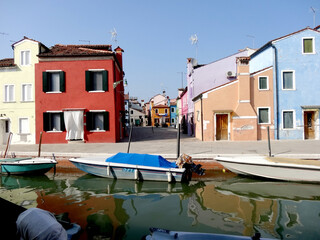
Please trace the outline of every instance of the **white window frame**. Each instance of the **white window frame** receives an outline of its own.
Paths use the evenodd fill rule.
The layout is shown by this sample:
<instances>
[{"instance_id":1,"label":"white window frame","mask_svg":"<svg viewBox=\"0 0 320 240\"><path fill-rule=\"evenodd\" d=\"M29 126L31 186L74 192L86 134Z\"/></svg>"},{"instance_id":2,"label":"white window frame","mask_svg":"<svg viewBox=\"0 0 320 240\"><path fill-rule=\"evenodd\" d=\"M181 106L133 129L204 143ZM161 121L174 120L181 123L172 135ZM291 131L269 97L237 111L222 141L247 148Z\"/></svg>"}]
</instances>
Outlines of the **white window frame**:
<instances>
[{"instance_id":1,"label":"white window frame","mask_svg":"<svg viewBox=\"0 0 320 240\"><path fill-rule=\"evenodd\" d=\"M267 76L259 76L258 79L258 89L261 91L265 91L269 90L269 77ZM267 84L267 88L265 89L261 89L260 84L260 78L266 78Z\"/></svg>"},{"instance_id":2,"label":"white window frame","mask_svg":"<svg viewBox=\"0 0 320 240\"><path fill-rule=\"evenodd\" d=\"M271 114L270 111L270 107L258 107L257 109L258 117L257 115L258 120L258 124L261 125L271 124L271 119L270 118ZM260 109L268 109L268 122L266 123L260 123L259 121L259 117Z\"/></svg>"},{"instance_id":3,"label":"white window frame","mask_svg":"<svg viewBox=\"0 0 320 240\"><path fill-rule=\"evenodd\" d=\"M315 38L313 37L303 37L302 40L302 54L308 55L309 54L315 54ZM307 39L312 39L312 49L313 51L309 53L304 52L304 40L305 40Z\"/></svg>"},{"instance_id":4,"label":"white window frame","mask_svg":"<svg viewBox=\"0 0 320 240\"><path fill-rule=\"evenodd\" d=\"M30 134L30 125L29 118L27 117L22 117L20 118L19 119L19 134ZM27 125L28 123L27 130L26 132L22 132L22 128L21 121L23 120L27 120Z\"/></svg>"},{"instance_id":5,"label":"white window frame","mask_svg":"<svg viewBox=\"0 0 320 240\"><path fill-rule=\"evenodd\" d=\"M5 84L4 87L4 102L8 103L13 102L15 102L15 85L13 84ZM12 100L8 99L8 97L11 96L7 94L11 91L8 92L7 88L5 87L9 87L12 86L13 88L13 93Z\"/></svg>"},{"instance_id":6,"label":"white window frame","mask_svg":"<svg viewBox=\"0 0 320 240\"><path fill-rule=\"evenodd\" d=\"M283 130L294 130L296 127L295 123L296 121L296 114L294 109L290 109L288 110L282 110L281 115L281 122L282 126L281 124ZM284 112L293 112L293 128L284 128Z\"/></svg>"},{"instance_id":7,"label":"white window frame","mask_svg":"<svg viewBox=\"0 0 320 240\"><path fill-rule=\"evenodd\" d=\"M31 65L31 51L29 50L21 50L20 53L20 65L23 66L27 66ZM29 54L28 59L26 55L26 54L28 52Z\"/></svg>"},{"instance_id":8,"label":"white window frame","mask_svg":"<svg viewBox=\"0 0 320 240\"><path fill-rule=\"evenodd\" d=\"M282 90L287 91L292 91L296 90L295 79L295 70L282 70L281 73L281 80ZM283 82L284 84L283 73L285 72L292 72L293 74L292 80L293 82L293 88L291 89L284 89L284 85Z\"/></svg>"},{"instance_id":9,"label":"white window frame","mask_svg":"<svg viewBox=\"0 0 320 240\"><path fill-rule=\"evenodd\" d=\"M33 87L32 83L22 83L21 86L21 102L32 102L33 100L33 94L32 87ZM28 100L26 97L24 93L25 93L24 90L24 86L30 86L30 97Z\"/></svg>"}]
</instances>

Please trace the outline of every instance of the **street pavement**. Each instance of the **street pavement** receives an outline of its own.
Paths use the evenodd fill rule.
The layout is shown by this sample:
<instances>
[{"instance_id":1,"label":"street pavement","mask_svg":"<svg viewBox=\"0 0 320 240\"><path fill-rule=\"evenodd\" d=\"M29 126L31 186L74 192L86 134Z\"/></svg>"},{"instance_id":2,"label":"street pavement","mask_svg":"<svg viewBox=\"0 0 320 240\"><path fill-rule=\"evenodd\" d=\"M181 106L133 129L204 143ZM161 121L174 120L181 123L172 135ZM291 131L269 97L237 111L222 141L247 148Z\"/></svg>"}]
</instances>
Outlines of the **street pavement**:
<instances>
[{"instance_id":1,"label":"street pavement","mask_svg":"<svg viewBox=\"0 0 320 240\"><path fill-rule=\"evenodd\" d=\"M191 156L195 159L211 159L218 155L258 154L268 155L269 151L268 145L268 141L243 141L239 142L227 141L203 142L195 138L181 133L180 146L180 153L185 153ZM132 153L137 153L160 154L166 158L173 159L177 157L177 148L178 144L177 137L177 129L171 128L134 127L132 133L129 151ZM65 157L63 158L97 155L104 155L108 156L120 152L127 152L129 146L127 136L123 141L116 143L83 143L49 144L42 144L41 149L41 156L50 156L54 153L56 157ZM271 140L271 153L276 156L291 157L314 158L320 158L320 140ZM9 148L8 153L10 154L14 152L17 156L37 156L39 146L36 144L12 144ZM3 154L7 145L0 145L0 150Z\"/></svg>"}]
</instances>

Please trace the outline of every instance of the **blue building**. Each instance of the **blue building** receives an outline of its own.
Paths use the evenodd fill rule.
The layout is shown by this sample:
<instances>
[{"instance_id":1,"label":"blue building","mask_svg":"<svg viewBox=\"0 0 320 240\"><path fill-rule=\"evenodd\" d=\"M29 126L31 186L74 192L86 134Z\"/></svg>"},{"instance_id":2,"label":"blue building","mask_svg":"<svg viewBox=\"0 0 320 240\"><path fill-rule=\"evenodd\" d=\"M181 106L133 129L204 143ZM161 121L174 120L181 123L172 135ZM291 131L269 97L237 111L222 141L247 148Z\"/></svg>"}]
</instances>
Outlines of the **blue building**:
<instances>
[{"instance_id":1,"label":"blue building","mask_svg":"<svg viewBox=\"0 0 320 240\"><path fill-rule=\"evenodd\" d=\"M275 139L319 139L320 82L320 36L319 27L312 29L308 27L306 28L274 40L270 41L251 55L250 66L250 74L273 66L274 105L272 108L274 112L274 123Z\"/></svg>"},{"instance_id":2,"label":"blue building","mask_svg":"<svg viewBox=\"0 0 320 240\"><path fill-rule=\"evenodd\" d=\"M170 100L170 126L176 127L177 123L177 107L176 102L171 102Z\"/></svg>"}]
</instances>

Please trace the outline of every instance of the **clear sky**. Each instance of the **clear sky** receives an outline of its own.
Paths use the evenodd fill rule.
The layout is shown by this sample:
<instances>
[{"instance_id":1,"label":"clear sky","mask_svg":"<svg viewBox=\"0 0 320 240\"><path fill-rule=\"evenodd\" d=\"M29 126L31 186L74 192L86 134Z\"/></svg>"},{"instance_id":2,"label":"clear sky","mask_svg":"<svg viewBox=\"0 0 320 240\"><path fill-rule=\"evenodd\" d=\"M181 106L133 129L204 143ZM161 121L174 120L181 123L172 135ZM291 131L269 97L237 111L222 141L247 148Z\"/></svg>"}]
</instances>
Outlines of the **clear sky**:
<instances>
[{"instance_id":1,"label":"clear sky","mask_svg":"<svg viewBox=\"0 0 320 240\"><path fill-rule=\"evenodd\" d=\"M12 43L21 40L24 36L41 42L48 47L58 44L89 44L81 40L90 41L90 44L112 44L113 48L119 46L124 49L124 69L128 83L126 90L132 96L149 101L151 97L165 90L170 99L177 97L178 88L186 87L186 66L187 58L191 57L196 58L200 64L209 63L232 54L245 47L258 48L269 41L304 28L308 26L314 27L314 14L311 7L315 10L315 25L320 25L320 0L315 0L0 0L0 59L13 57ZM117 32L117 42L111 40L111 31L115 28ZM195 34L199 37L196 45L191 44L190 37Z\"/></svg>"}]
</instances>

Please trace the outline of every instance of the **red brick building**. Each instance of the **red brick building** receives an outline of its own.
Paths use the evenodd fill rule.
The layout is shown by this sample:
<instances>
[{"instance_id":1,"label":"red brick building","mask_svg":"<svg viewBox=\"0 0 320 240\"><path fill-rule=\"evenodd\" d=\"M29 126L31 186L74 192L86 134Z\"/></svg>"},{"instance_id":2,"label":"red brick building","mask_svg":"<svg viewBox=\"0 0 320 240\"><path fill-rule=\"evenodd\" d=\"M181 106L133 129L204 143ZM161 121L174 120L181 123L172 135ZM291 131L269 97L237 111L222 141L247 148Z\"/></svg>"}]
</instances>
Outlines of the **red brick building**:
<instances>
[{"instance_id":1,"label":"red brick building","mask_svg":"<svg viewBox=\"0 0 320 240\"><path fill-rule=\"evenodd\" d=\"M70 141L79 141L96 143L101 142L114 142L118 141L123 137L124 123L124 94L123 79L124 75L122 63L122 54L123 50L119 47L112 51L111 45L61 45L59 44L54 46L47 51L39 54L39 62L35 68L36 128L36 140L39 141L40 132L43 132L42 143L66 143ZM120 84L114 84L120 80Z\"/></svg>"}]
</instances>

